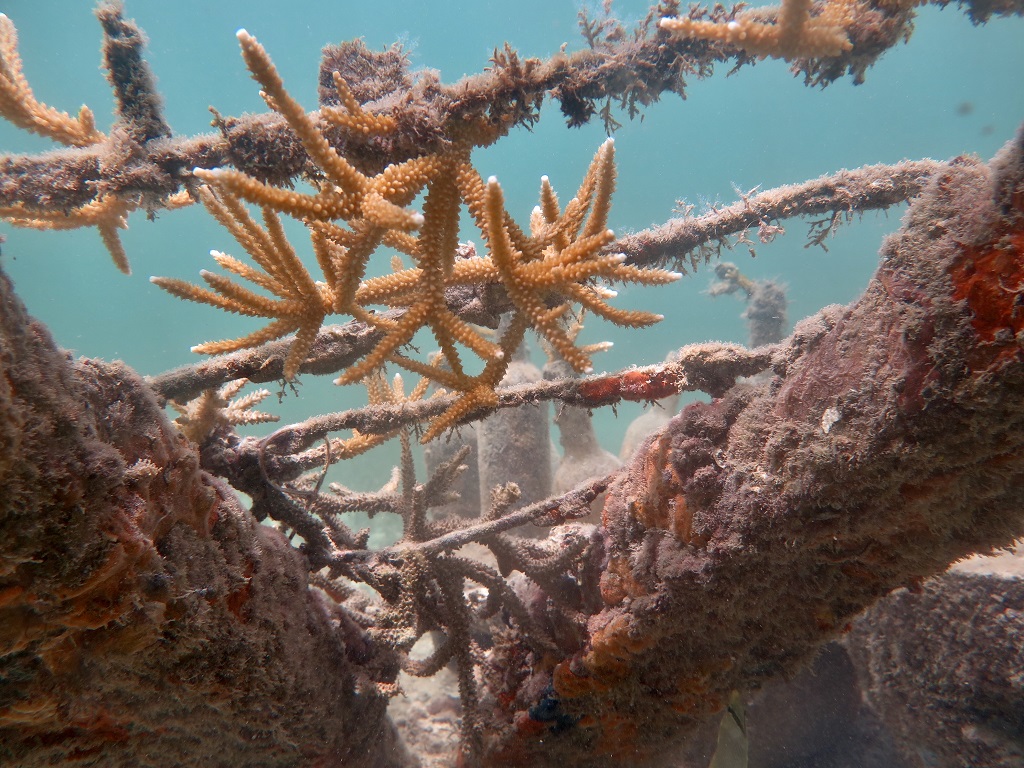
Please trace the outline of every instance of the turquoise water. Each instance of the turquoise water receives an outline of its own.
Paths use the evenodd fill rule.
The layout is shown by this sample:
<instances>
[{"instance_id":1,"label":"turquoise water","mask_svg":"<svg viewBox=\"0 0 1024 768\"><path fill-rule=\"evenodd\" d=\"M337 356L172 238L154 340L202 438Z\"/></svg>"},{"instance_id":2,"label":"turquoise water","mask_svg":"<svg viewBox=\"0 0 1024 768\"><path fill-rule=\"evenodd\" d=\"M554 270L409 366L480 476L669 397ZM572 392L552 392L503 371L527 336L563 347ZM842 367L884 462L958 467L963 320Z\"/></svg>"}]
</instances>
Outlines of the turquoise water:
<instances>
[{"instance_id":1,"label":"turquoise water","mask_svg":"<svg viewBox=\"0 0 1024 768\"><path fill-rule=\"evenodd\" d=\"M845 80L822 91L804 87L783 62L767 61L726 78L726 67L706 81L692 81L686 102L671 94L632 123L623 114L616 140L619 179L610 222L620 234L667 220L679 200L697 207L735 201L738 190L764 189L870 163L974 153L987 158L1012 135L1024 115L1024 19L994 19L985 27L973 27L958 10L922 9L911 42L888 52L859 87ZM507 40L524 55L547 56L566 43L571 50L585 45L576 28L577 3L534 0L498 3L294 2L241 1L161 3L129 0L125 14L136 19L151 38L147 55L164 96L167 119L178 136L210 131L208 105L226 115L266 111L236 49L235 30L244 26L267 47L292 93L310 109L316 107L316 74L322 45L361 36L373 48L400 41L411 51L413 68L434 68L447 83L486 67L492 50ZM152 223L136 212L123 236L134 273L128 278L116 271L94 230L43 234L2 225L4 265L32 313L47 323L60 343L83 355L124 360L145 374L193 361L190 345L210 339L234 337L257 327L248 321L174 299L148 283L150 274L197 280L199 269L212 267L210 248L238 253L235 244L201 208L165 213ZM104 131L110 124L111 98L99 66L100 33L88 3L81 0L7 0L0 7L18 26L25 72L39 99L70 112L88 103ZM731 256L751 278L777 278L788 286L790 323L830 303L854 300L871 275L881 239L899 225L900 211L869 215L841 228L826 252L804 248L807 223L786 221L787 234L751 258L741 246ZM613 339L617 346L596 361L598 370L660 361L669 349L704 339L746 341L740 301L706 296L711 269L704 269L666 288L622 288L618 302L664 313L668 319L652 330L631 331L592 325L586 340ZM534 131L519 129L490 149L476 151L475 161L483 177L497 175L505 189L509 211L524 224L535 201L539 177L546 173L566 200L605 135L599 121L580 130L567 129L556 107L548 106ZM287 421L360 403L363 394L306 378L300 396L265 403ZM601 438L613 453L637 407L597 415ZM0 122L0 151L40 152L53 145ZM389 461L376 457L344 468L345 481L358 487L375 485ZM647 6L641 2L617 2L616 11L626 20L641 18ZM479 234L469 229L462 237L479 241Z\"/></svg>"}]
</instances>

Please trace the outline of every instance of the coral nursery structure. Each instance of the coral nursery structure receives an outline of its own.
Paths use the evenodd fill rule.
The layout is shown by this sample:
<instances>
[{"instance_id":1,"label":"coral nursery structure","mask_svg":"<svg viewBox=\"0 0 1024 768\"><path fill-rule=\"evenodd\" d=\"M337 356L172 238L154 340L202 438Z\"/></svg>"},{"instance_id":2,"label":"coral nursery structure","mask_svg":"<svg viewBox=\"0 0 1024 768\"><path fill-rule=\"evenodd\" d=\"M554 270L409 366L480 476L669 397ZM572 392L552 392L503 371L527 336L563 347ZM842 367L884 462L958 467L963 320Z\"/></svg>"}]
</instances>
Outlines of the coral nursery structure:
<instances>
[{"instance_id":1,"label":"coral nursery structure","mask_svg":"<svg viewBox=\"0 0 1024 768\"><path fill-rule=\"evenodd\" d=\"M414 72L400 47L372 51L361 39L324 48L316 110L304 106L256 35L237 31L243 64L268 108L264 114L229 117L214 111L213 134L176 136L165 116L141 30L117 1L96 8L116 117L105 131L87 106L74 115L44 104L26 74L14 19L0 13L0 116L63 147L53 152L0 155L0 217L12 226L40 230L95 228L118 270L129 274L136 257L121 236L130 216L203 208L238 248L211 254L220 271L151 280L168 295L246 318L192 348L208 358L143 379L125 364L73 357L59 348L0 273L0 754L6 765L695 766L717 720L770 682L797 674L825 644L849 632L858 615L903 586L924 591L936 614L964 622L962 599L931 579L968 554L1012 546L1024 524L1024 128L989 161L967 156L874 165L740 196L739 202L620 237L613 230L622 162L612 138L584 149L590 163L571 194L543 176L532 215L521 221L497 177L480 175L479 154L539 120L546 100L556 102L571 128L658 113L653 103L726 65L742 68L776 57L814 86L864 78L879 55L909 38L920 3L865 0L786 1L779 9L659 4L632 26L604 10L578 14L585 45L538 60L498 46L486 70L447 86L434 71ZM910 201L901 229L884 243L877 270L860 299L807 317L785 339L786 289L721 262L712 292L746 294L753 345L677 342L662 363L595 374L605 343L584 341L595 320L649 336L664 317L623 303L614 287L670 286L753 233L768 244L791 216L817 216L809 240L820 245L845 218ZM277 426L269 389L243 394L247 382L276 383L281 395L322 374L366 391L367 404ZM416 678L450 679L458 735L428 755L408 716L393 724L388 702L417 690ZM624 401L674 407L681 392L710 396L657 420L622 464L599 443L590 416ZM341 467L384 444L399 446L399 464L379 491L346 487ZM913 642L897 619L876 608L887 624L852 633L865 648ZM978 632L997 652L984 669L995 697L1020 688L997 682L1014 641ZM975 716L953 711L942 726L944 765L955 765L960 724L988 733ZM1024 5L960 3L974 23L1024 14ZM390 545L352 524L354 513L401 521ZM998 746L977 754L1013 755L1020 737L1001 726ZM542 378L525 358L534 337L550 359ZM922 727L909 717L895 740L909 754ZM553 467L548 402L566 455ZM906 696L946 702L943 692L909 686ZM428 473L417 470L418 443L426 444Z\"/></svg>"}]
</instances>

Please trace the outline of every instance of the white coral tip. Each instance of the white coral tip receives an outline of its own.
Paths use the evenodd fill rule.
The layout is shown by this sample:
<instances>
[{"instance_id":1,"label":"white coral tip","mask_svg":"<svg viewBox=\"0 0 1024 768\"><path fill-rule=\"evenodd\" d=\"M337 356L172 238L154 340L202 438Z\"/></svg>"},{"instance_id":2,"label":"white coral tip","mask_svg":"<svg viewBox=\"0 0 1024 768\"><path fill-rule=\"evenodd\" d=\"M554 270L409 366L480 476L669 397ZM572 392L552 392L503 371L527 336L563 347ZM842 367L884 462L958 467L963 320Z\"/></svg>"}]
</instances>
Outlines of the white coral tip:
<instances>
[{"instance_id":1,"label":"white coral tip","mask_svg":"<svg viewBox=\"0 0 1024 768\"><path fill-rule=\"evenodd\" d=\"M489 176L487 181L488 185L494 185L498 184L498 180L496 176L494 175L490 175L492 176Z\"/></svg>"},{"instance_id":2,"label":"white coral tip","mask_svg":"<svg viewBox=\"0 0 1024 768\"><path fill-rule=\"evenodd\" d=\"M242 41L248 38L252 37L245 28L239 28L236 32L236 38Z\"/></svg>"}]
</instances>

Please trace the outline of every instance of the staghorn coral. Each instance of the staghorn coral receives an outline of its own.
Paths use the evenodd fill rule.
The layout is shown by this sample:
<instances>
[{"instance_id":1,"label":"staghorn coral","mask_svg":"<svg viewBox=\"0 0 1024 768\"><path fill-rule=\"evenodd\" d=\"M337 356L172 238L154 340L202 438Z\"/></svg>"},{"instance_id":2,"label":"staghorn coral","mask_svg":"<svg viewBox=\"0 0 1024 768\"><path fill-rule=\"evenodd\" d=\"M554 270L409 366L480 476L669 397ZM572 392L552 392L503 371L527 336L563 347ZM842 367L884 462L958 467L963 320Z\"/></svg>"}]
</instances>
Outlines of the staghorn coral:
<instances>
[{"instance_id":1,"label":"staghorn coral","mask_svg":"<svg viewBox=\"0 0 1024 768\"><path fill-rule=\"evenodd\" d=\"M279 420L278 416L254 410L252 407L260 403L271 394L267 389L260 389L241 397L235 397L249 383L243 377L216 390L210 389L205 391L198 397L182 405L172 401L171 406L181 414L175 421L181 432L193 442L201 446L217 431L225 427L272 422Z\"/></svg>"},{"instance_id":2,"label":"staghorn coral","mask_svg":"<svg viewBox=\"0 0 1024 768\"><path fill-rule=\"evenodd\" d=\"M127 228L127 215L141 206L151 211L156 207L175 209L192 203L188 195L176 191L179 182L171 179L173 163L153 160L151 153L160 151L159 142L171 134L162 116L161 105L149 67L142 55L146 37L134 23L123 18L121 2L101 3L96 12L104 32L104 64L117 100L117 121L108 136L97 130L92 110L83 105L77 119L37 101L22 72L15 27L9 17L0 13L0 114L15 124L66 145L81 147L103 146L107 161L87 162L81 170L87 178L70 185L66 178L56 184L40 185L36 192L7 205L0 205L0 217L17 226L38 229L70 229L95 226L117 269L128 275L131 269L117 230ZM55 190L74 187L79 195L88 188L88 197L64 201L63 205L50 204Z\"/></svg>"},{"instance_id":3,"label":"staghorn coral","mask_svg":"<svg viewBox=\"0 0 1024 768\"><path fill-rule=\"evenodd\" d=\"M847 52L854 47L847 34L847 28L852 26L857 0L831 0L818 4L815 15L811 13L814 4L809 0L787 0L776 10L777 20L773 25L760 20L762 9L742 12L725 22L703 21L680 17L665 17L658 22L661 28L679 36L718 41L738 47L752 55L785 59L831 57Z\"/></svg>"},{"instance_id":4,"label":"staghorn coral","mask_svg":"<svg viewBox=\"0 0 1024 768\"><path fill-rule=\"evenodd\" d=\"M103 141L106 137L96 129L93 112L84 105L76 118L39 102L35 97L22 71L22 63L17 48L17 32L11 19L5 14L0 14L0 113L6 119L20 127L47 137L66 145L86 146Z\"/></svg>"},{"instance_id":5,"label":"staghorn coral","mask_svg":"<svg viewBox=\"0 0 1024 768\"><path fill-rule=\"evenodd\" d=\"M615 178L614 155L611 139L599 149L575 197L562 209L546 177L542 181L539 207L527 238L506 213L500 186L493 177L485 185L468 161L471 146L491 143L500 133L478 130L439 154L418 157L366 177L329 144L323 132L288 93L266 52L256 39L242 29L238 34L243 56L268 105L284 117L325 179L313 195L269 185L238 171L195 169L194 176L212 187L198 190L204 205L248 252L260 270L219 252L212 254L222 267L274 296L270 299L223 277L202 272L211 291L169 277L151 280L174 295L240 314L270 319L268 326L238 339L197 345L192 351L215 354L251 347L296 332L284 365L284 378L294 379L327 314L344 313L384 333L367 357L345 370L336 383L356 382L386 362L396 363L462 393L461 398L429 426L422 440L429 441L476 410L496 404L495 390L528 325L536 329L579 372L592 369L588 350L576 347L562 326L572 301L616 324L639 328L661 319L653 313L612 308L606 301L612 294L592 284L597 278L657 285L679 278L675 272L624 265L625 256L600 252L615 238L606 225ZM456 285L500 282L516 310L495 344L455 315L447 305L446 290ZM365 112L337 71L333 79L339 105L322 108L320 117L346 134L385 136L396 128L392 116ZM315 282L287 241L276 214L283 212L306 223L325 282ZM456 259L459 210L463 201L489 246L489 256ZM422 327L429 327L440 347L446 367L430 366L398 352ZM371 254L383 243L412 258L416 266L380 277L364 279ZM481 357L485 366L477 376L466 374L457 344ZM376 315L372 304L404 308L397 320ZM261 205L264 227L255 223L242 202ZM423 214L407 206L424 189ZM349 223L349 230L336 225L337 219Z\"/></svg>"}]
</instances>

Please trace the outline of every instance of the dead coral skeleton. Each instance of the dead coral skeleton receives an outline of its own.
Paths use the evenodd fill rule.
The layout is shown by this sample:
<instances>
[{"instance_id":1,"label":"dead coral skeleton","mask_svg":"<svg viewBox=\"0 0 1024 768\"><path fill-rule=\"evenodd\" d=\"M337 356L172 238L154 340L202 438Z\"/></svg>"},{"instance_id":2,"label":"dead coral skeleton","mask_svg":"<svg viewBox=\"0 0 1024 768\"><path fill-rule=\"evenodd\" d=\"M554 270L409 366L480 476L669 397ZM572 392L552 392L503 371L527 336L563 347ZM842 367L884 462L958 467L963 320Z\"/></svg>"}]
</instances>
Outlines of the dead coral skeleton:
<instances>
[{"instance_id":1,"label":"dead coral skeleton","mask_svg":"<svg viewBox=\"0 0 1024 768\"><path fill-rule=\"evenodd\" d=\"M334 483L322 491L322 475L315 473L278 488L299 517L320 522L322 535L306 539L307 554L319 547L324 568L313 582L342 600L342 607L376 640L399 652L403 671L415 676L431 676L454 662L462 705L462 750L473 759L480 755L482 744L479 691L475 671L485 652L474 629L493 620L513 622L529 639L538 658L558 645L550 630L551 616L537 616L506 578L517 570L547 595L547 612L557 614L560 625L583 622L583 600L573 576L592 553L596 541L583 526L565 528L557 538L539 541L514 537L505 532L529 522L561 522L589 513L589 502L608 485L606 477L559 499L511 511L519 492L513 483L493 489L488 512L476 520L452 517L431 520L427 511L452 501L451 486L465 469L466 448L441 465L425 483L416 483L409 429L400 429L401 462L392 481L376 493L358 493ZM373 516L386 511L402 517L402 536L398 542L381 550L367 549L369 530L352 531L339 516L357 510ZM347 602L352 582L368 584L380 597L380 603ZM497 567L457 551L473 541L491 550ZM421 659L411 656L412 647L429 632L434 640L433 651ZM399 691L392 681L379 681L378 690L390 696ZM482 588L478 605L466 593L470 582Z\"/></svg>"}]
</instances>

